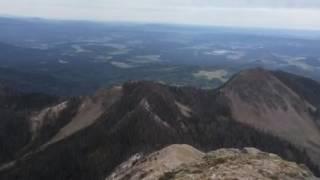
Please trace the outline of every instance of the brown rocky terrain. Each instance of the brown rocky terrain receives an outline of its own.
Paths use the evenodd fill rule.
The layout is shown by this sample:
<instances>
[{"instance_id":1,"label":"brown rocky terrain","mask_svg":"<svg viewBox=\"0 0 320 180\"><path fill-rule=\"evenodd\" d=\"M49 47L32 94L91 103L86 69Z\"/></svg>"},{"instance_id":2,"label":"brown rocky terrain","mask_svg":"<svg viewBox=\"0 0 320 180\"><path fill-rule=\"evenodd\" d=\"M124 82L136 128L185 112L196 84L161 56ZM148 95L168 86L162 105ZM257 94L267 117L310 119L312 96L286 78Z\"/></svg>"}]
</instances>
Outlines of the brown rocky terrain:
<instances>
[{"instance_id":1,"label":"brown rocky terrain","mask_svg":"<svg viewBox=\"0 0 320 180\"><path fill-rule=\"evenodd\" d=\"M300 96L293 88L288 86L276 76L272 72L261 69L256 69L252 70L246 71L240 73L224 86L221 90L222 93L227 96L229 100L233 118L236 120L261 130L268 132L285 139L305 149L315 162L320 162L320 133L316 118L309 112L314 112L318 109L306 99Z\"/></svg>"},{"instance_id":2,"label":"brown rocky terrain","mask_svg":"<svg viewBox=\"0 0 320 180\"><path fill-rule=\"evenodd\" d=\"M308 168L303 165L299 165L293 162L289 162L282 159L277 155L264 152L254 148L245 148L243 149L221 149L207 153L200 161L184 164L170 172L164 174L160 179L163 180L168 180L172 179L177 180L191 180L195 179L208 180L227 180L231 179L238 180L271 180L275 179L288 180L318 180L319 178L315 177Z\"/></svg>"},{"instance_id":3,"label":"brown rocky terrain","mask_svg":"<svg viewBox=\"0 0 320 180\"><path fill-rule=\"evenodd\" d=\"M283 180L315 180L320 179L315 177L309 169L304 165L286 161L281 158L277 155L261 151L255 148L231 149L221 149L213 151L207 153L203 153L193 147L186 145L172 145L146 156L140 155L135 155L125 162L120 165L106 180L154 180L158 179L163 180L192 180L196 179L207 180L226 180L230 179L239 180L249 180L247 179L266 180L280 179Z\"/></svg>"},{"instance_id":4,"label":"brown rocky terrain","mask_svg":"<svg viewBox=\"0 0 320 180\"><path fill-rule=\"evenodd\" d=\"M161 150L155 152L149 155L145 156L141 154L137 154L133 156L128 160L121 164L106 180L118 180L125 179L138 180L142 179L149 180L156 179L160 178L163 174L176 168L181 165L186 163L190 163L198 161L204 156L204 153L188 145L171 145Z\"/></svg>"}]
</instances>

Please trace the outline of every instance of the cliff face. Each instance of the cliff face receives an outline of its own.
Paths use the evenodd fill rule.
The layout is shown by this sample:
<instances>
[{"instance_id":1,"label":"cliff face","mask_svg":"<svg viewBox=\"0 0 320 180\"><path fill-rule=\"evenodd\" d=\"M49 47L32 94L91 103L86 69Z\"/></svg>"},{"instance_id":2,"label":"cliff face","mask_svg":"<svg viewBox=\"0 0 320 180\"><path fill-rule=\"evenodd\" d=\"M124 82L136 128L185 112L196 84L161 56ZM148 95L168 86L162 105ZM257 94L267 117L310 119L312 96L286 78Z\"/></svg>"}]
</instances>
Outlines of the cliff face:
<instances>
[{"instance_id":1,"label":"cliff face","mask_svg":"<svg viewBox=\"0 0 320 180\"><path fill-rule=\"evenodd\" d=\"M119 166L115 172L110 176L105 179L108 180L153 180L157 179L164 180L181 180L204 179L218 180L231 179L252 179L267 180L271 179L292 180L314 180L318 179L312 174L310 170L303 165L299 165L295 163L286 161L274 154L266 153L254 148L232 149L221 149L207 153L203 153L188 145L172 145L146 156L134 156Z\"/></svg>"}]
</instances>

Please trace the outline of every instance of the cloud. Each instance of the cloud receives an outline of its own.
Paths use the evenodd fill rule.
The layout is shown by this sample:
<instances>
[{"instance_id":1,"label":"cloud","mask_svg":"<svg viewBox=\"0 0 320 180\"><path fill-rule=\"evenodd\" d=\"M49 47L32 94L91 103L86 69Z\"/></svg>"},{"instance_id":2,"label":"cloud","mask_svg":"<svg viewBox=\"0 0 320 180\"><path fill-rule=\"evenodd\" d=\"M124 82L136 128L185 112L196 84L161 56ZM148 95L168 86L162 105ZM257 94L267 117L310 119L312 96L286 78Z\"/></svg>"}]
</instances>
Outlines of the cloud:
<instances>
[{"instance_id":1,"label":"cloud","mask_svg":"<svg viewBox=\"0 0 320 180\"><path fill-rule=\"evenodd\" d=\"M0 0L0 13L24 16L31 16L64 19L79 19L109 21L127 21L150 22L192 24L213 25L236 26L242 26L282 28L316 29L320 29L320 0L222 0L67 0L54 0Z\"/></svg>"},{"instance_id":2,"label":"cloud","mask_svg":"<svg viewBox=\"0 0 320 180\"><path fill-rule=\"evenodd\" d=\"M207 6L223 7L244 8L320 8L320 1L318 0L225 0L211 1L207 0L209 1L203 1L202 5L203 4Z\"/></svg>"}]
</instances>

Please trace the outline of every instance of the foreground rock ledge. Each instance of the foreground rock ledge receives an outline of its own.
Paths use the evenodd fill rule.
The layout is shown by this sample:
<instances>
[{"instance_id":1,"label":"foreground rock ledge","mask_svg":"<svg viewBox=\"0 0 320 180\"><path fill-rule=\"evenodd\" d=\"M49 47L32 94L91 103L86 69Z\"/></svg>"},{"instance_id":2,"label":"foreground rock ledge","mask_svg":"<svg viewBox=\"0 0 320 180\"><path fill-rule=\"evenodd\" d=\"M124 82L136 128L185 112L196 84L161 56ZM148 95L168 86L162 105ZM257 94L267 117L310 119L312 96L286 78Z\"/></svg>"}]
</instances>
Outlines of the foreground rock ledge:
<instances>
[{"instance_id":1,"label":"foreground rock ledge","mask_svg":"<svg viewBox=\"0 0 320 180\"><path fill-rule=\"evenodd\" d=\"M188 145L172 145L161 150L144 157L141 155L136 155L118 167L112 175L107 178L107 180L112 180L128 179L135 180L137 179L152 180L158 179L163 180L225 180L272 180L276 179L281 180L318 180L306 166L286 161L274 154L263 152L255 148L233 149L221 149L205 154Z\"/></svg>"}]
</instances>

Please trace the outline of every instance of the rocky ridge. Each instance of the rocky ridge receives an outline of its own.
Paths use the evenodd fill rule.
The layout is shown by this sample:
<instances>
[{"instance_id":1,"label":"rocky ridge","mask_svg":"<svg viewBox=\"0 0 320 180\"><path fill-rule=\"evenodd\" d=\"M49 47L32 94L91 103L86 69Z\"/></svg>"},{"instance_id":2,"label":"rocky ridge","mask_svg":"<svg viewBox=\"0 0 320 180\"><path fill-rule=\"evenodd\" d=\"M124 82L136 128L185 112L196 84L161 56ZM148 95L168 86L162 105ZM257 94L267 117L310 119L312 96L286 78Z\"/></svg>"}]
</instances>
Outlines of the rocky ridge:
<instances>
[{"instance_id":1,"label":"rocky ridge","mask_svg":"<svg viewBox=\"0 0 320 180\"><path fill-rule=\"evenodd\" d=\"M319 178L315 177L306 166L297 164L293 162L289 162L282 159L278 156L274 154L263 152L254 148L246 148L242 149L221 149L207 153L201 160L195 163L187 164L181 166L163 175L160 179L162 180L166 179L183 180L201 179L206 180L225 180L229 179L246 180L271 180L275 179L288 180L318 180Z\"/></svg>"},{"instance_id":2,"label":"rocky ridge","mask_svg":"<svg viewBox=\"0 0 320 180\"><path fill-rule=\"evenodd\" d=\"M250 179L269 180L277 179L286 180L318 180L305 165L295 163L283 160L278 155L261 151L255 148L250 148L236 149L232 148L228 149L219 149L208 153L204 153L188 145L171 145L163 149L155 152L147 156L139 155L134 155L127 161L121 164L106 180L154 180L158 179L163 180L192 180L196 179L207 180L223 180L227 179L242 180L252 180Z\"/></svg>"},{"instance_id":3,"label":"rocky ridge","mask_svg":"<svg viewBox=\"0 0 320 180\"><path fill-rule=\"evenodd\" d=\"M140 159L152 154L154 159L163 159L154 153L171 144L188 144L204 152L224 148L233 148L254 147L266 152L277 154L286 160L305 164L315 174L319 176L319 144L320 132L318 128L318 118L320 103L320 83L296 77L290 74L282 74L280 79L274 72L258 69L254 69L241 72L219 89L205 90L193 87L175 87L148 81L136 81L128 82L119 87L99 91L94 96L68 98L48 97L44 95L12 95L4 94L0 108L1 116L0 127L5 127L0 134L0 155L0 179L28 179L36 180L75 179L80 180L95 179L99 180L111 177L121 179L123 176L112 176L112 174L135 174L134 177L149 177L150 170L159 174L150 173L150 177L160 178L161 174L176 168L184 163L186 159L198 161L200 156L187 153L178 148L167 149L168 153L162 153L167 159L169 164L162 166L163 162L153 161L146 167L155 167L150 169L140 166L136 166ZM188 152L198 152L188 147ZM171 158L175 160L174 166L170 162ZM142 173L138 169L145 169ZM49 163L51 168L46 168ZM131 160L131 165L127 160Z\"/></svg>"}]
</instances>

